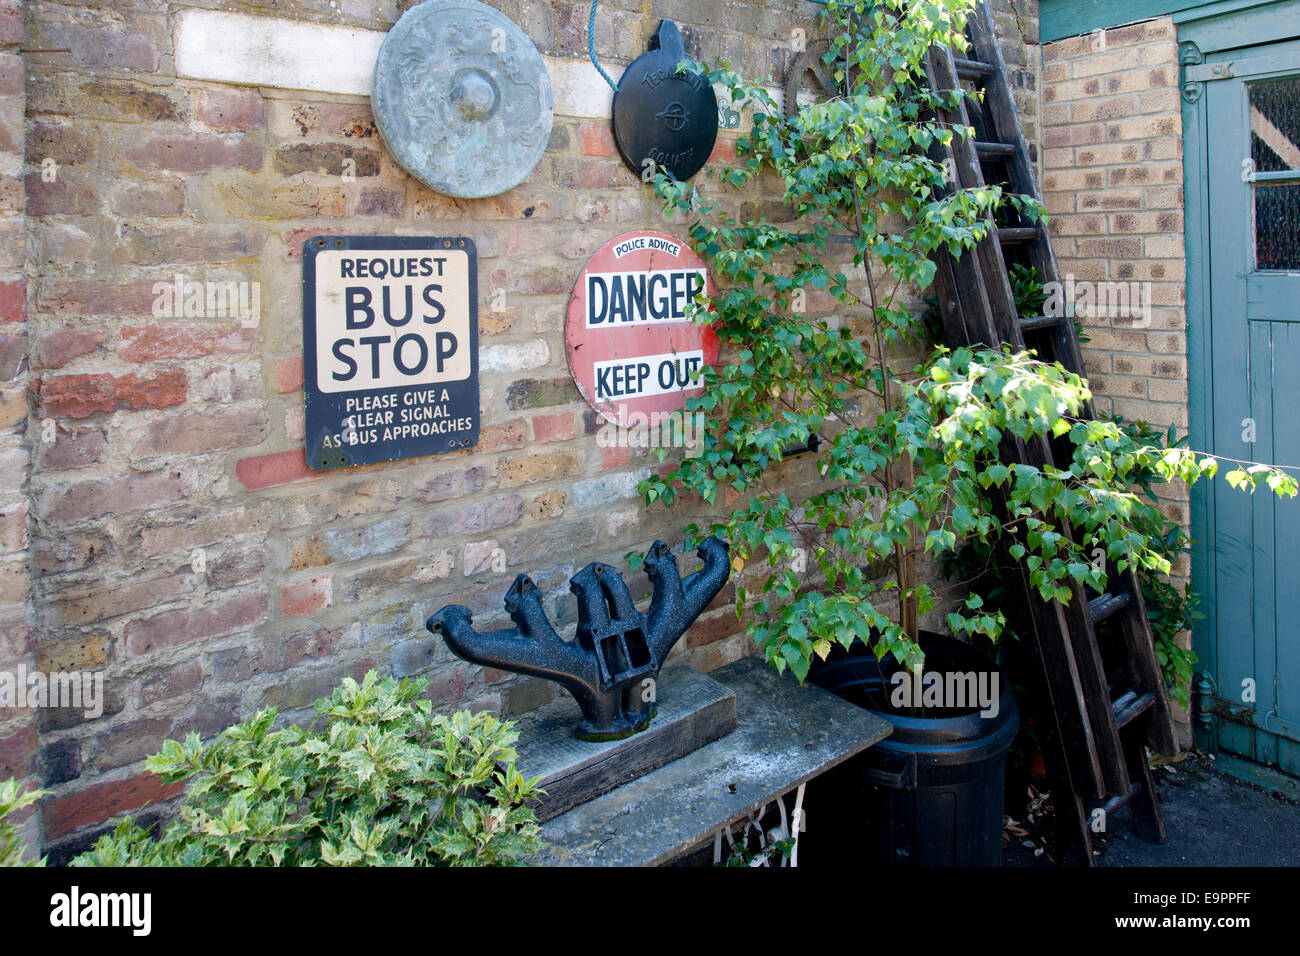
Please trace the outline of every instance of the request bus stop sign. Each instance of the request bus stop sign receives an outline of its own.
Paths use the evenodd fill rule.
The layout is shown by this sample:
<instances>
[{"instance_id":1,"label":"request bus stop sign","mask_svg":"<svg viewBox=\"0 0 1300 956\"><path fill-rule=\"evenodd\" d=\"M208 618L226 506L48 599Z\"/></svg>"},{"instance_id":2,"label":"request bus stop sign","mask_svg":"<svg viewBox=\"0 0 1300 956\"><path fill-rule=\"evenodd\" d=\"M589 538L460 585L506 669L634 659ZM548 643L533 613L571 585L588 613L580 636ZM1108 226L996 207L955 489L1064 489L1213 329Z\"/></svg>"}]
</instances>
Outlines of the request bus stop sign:
<instances>
[{"instance_id":1,"label":"request bus stop sign","mask_svg":"<svg viewBox=\"0 0 1300 956\"><path fill-rule=\"evenodd\" d=\"M585 400L606 420L624 427L654 427L655 415L682 410L688 397L702 393L701 368L717 363L719 342L711 327L688 319L691 303L700 291L712 296L714 289L703 260L681 241L665 234L650 231L627 234L610 241L594 254L578 279L571 299L566 324L566 352L571 373Z\"/></svg>"},{"instance_id":2,"label":"request bus stop sign","mask_svg":"<svg viewBox=\"0 0 1300 956\"><path fill-rule=\"evenodd\" d=\"M465 449L477 443L479 430L476 252L473 242L467 238L373 237L319 237L306 241L303 251L303 320L306 459L318 471Z\"/></svg>"}]
</instances>

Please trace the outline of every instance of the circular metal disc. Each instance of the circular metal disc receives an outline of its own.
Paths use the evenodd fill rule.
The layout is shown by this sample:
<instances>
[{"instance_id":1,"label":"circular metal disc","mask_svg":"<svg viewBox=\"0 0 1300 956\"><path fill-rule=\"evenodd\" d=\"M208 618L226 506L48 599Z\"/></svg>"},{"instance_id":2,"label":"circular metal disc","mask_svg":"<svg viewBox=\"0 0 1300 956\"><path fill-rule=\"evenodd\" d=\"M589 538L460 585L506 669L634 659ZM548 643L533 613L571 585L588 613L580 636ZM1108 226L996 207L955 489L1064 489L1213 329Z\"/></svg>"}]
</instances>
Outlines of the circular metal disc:
<instances>
[{"instance_id":1,"label":"circular metal disc","mask_svg":"<svg viewBox=\"0 0 1300 956\"><path fill-rule=\"evenodd\" d=\"M685 55L682 39L675 24L665 19L660 25L649 51L634 61L622 76L613 102L613 130L617 146L624 161L638 175L644 174L650 160L678 180L685 181L704 167L715 144L718 126L718 105L712 85L701 74L676 71Z\"/></svg>"},{"instance_id":2,"label":"circular metal disc","mask_svg":"<svg viewBox=\"0 0 1300 956\"><path fill-rule=\"evenodd\" d=\"M476 0L428 0L406 12L383 40L374 72L372 106L378 129L392 154L411 175L441 193L460 198L481 198L505 192L521 183L536 165L548 144L553 122L553 94L547 69L534 44L512 20Z\"/></svg>"}]
</instances>

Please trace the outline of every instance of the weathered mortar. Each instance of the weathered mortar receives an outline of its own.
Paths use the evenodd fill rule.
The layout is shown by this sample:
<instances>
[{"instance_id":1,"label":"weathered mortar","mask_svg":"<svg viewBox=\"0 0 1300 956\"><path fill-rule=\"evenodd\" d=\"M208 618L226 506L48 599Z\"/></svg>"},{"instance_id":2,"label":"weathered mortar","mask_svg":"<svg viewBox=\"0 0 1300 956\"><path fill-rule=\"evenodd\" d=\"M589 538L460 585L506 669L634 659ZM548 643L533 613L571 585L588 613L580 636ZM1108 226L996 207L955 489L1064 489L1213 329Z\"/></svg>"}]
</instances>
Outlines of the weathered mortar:
<instances>
[{"instance_id":1,"label":"weathered mortar","mask_svg":"<svg viewBox=\"0 0 1300 956\"><path fill-rule=\"evenodd\" d=\"M40 743L54 796L44 807L45 844L66 852L92 837L100 820L161 796L139 762L163 740L195 729L207 735L270 704L297 718L343 676L367 670L431 677L434 704L522 713L551 698L551 686L465 665L422 628L428 613L451 600L473 607L484 626L502 617L501 600L514 574L527 570L545 590L557 625L574 621L568 577L590 559L617 562L659 537L678 542L691 513L642 509L634 484L659 462L653 450L596 447L596 422L575 391L564 362L562 321L572 285L588 254L613 235L639 228L667 228L657 201L617 157L605 117L557 115L549 150L525 183L502 197L464 202L433 193L398 169L377 135L366 98L253 88L176 78L172 27L183 6L143 3L130 10L48 2L27 7L29 45L75 51L28 59L27 173L32 375L29 433L54 421L55 441L37 445L31 480L33 593L38 665L108 669L106 714L94 722L60 712L42 713ZM318 476L302 460L300 249L309 235L346 233L469 235L479 247L483 434L474 450ZM796 0L672 4L606 0L597 25L597 52L613 75L642 51L660 16L680 19L690 51L707 62L727 59L750 76L783 81L795 24L814 34L815 6ZM261 282L263 317L257 329L221 319L154 317L154 286L177 275ZM545 55L585 60L587 3L496 3L521 24ZM708 670L748 650L724 595L681 645L682 656ZM408 4L282 4L279 17L385 30ZM57 183L32 178L47 156L60 164ZM736 133L722 131L715 161L732 160ZM266 15L260 3L233 3L232 12Z\"/></svg>"},{"instance_id":2,"label":"weathered mortar","mask_svg":"<svg viewBox=\"0 0 1300 956\"><path fill-rule=\"evenodd\" d=\"M576 393L563 359L563 320L571 287L587 256L613 235L644 227L683 233L617 156L605 116L557 115L548 153L523 185L503 196L464 202L430 192L398 169L378 137L366 98L178 79L172 31L183 4L141 1L121 4L27 4L27 46L73 52L28 57L24 128L16 9L0 20L2 100L7 190L18 203L5 222L4 335L31 334L18 348L27 360L3 386L5 478L31 476L0 487L0 519L25 530L31 505L30 575L0 597L5 657L47 669L107 669L109 701L99 720L47 710L0 725L0 757L21 774L39 770L54 795L43 808L44 845L60 857L90 841L107 817L170 796L140 765L162 740L196 730L207 735L270 704L297 720L343 676L367 670L430 677L434 704L522 714L551 699L552 685L460 663L422 627L429 612L451 601L475 608L480 627L503 622L502 596L516 572L533 575L558 626L576 620L568 577L590 559L620 564L659 536L680 545L682 527L718 512L699 503L644 510L635 481L659 465L654 449L598 448L595 418ZM318 476L303 465L300 250L307 236L344 233L470 235L479 249L483 435L474 450ZM817 7L802 0L604 0L596 28L596 51L613 76L641 52L661 16L679 20L692 54L780 87L794 57L795 27L815 38ZM176 276L261 283L263 316L256 329L223 319L154 317L155 286ZM584 63L588 3L503 1L492 4L517 20L545 55ZM1036 3L994 3L1027 132L1036 140ZM676 651L703 670L731 661L749 649L731 610L729 586ZM411 3L295 0L276 6L279 18L386 30ZM777 183L724 197L734 211L779 209ZM25 567L28 537L6 524L0 567ZM736 132L721 130L715 162L733 160ZM229 11L266 16L264 3L226 3ZM25 131L26 217L18 184ZM815 294L808 307L828 313L838 304ZM635 597L649 593L643 576L629 576ZM46 158L58 166L54 182L40 176Z\"/></svg>"},{"instance_id":3,"label":"weathered mortar","mask_svg":"<svg viewBox=\"0 0 1300 956\"><path fill-rule=\"evenodd\" d=\"M16 0L0 3L0 671L15 672L19 666L34 667L34 643L29 596L28 550L31 539L28 491L30 445L27 428L27 387L29 376L24 231L25 192L23 182L23 161L25 144L23 62L18 53L23 37L21 8ZM38 736L35 712L29 708L0 708L0 779L30 780L37 775ZM34 849L37 819L32 810L22 814L24 842Z\"/></svg>"}]
</instances>

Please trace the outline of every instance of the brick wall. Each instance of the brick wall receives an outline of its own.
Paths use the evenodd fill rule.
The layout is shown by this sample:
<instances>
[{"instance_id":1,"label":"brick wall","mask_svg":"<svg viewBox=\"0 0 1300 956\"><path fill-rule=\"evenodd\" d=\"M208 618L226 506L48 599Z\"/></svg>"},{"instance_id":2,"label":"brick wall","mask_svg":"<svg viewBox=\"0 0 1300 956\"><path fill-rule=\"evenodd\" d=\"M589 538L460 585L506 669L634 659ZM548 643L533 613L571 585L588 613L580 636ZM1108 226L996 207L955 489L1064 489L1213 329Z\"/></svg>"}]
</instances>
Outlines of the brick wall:
<instances>
[{"instance_id":1,"label":"brick wall","mask_svg":"<svg viewBox=\"0 0 1300 956\"><path fill-rule=\"evenodd\" d=\"M1061 272L1082 281L1139 283L1150 292L1150 320L1098 315L1080 317L1090 340L1083 345L1085 365L1098 410L1187 432L1188 406L1181 104L1175 27L1168 16L1057 41L1043 46L1042 132L1044 198L1052 218L1051 230ZM1186 527L1189 519L1187 489L1179 483L1161 487L1161 509ZM1175 576L1185 581L1190 568L1186 556L1175 566Z\"/></svg>"},{"instance_id":2,"label":"brick wall","mask_svg":"<svg viewBox=\"0 0 1300 956\"><path fill-rule=\"evenodd\" d=\"M1149 283L1151 307L1150 323L1126 317L1081 316L1090 341L1083 345L1086 368L1099 410L1187 430L1187 385L1182 140L1177 49L1173 22L1166 17L1054 42L1043 47L1043 158L1045 202L1052 217L1051 232L1061 271L1082 280ZM1186 491L1170 488L1169 512L1186 522Z\"/></svg>"},{"instance_id":3,"label":"brick wall","mask_svg":"<svg viewBox=\"0 0 1300 956\"><path fill-rule=\"evenodd\" d=\"M343 676L366 671L430 677L434 704L522 714L551 698L552 685L459 662L423 628L425 617L447 602L468 604L481 628L506 624L501 600L515 573L529 572L543 589L557 626L577 620L567 579L590 559L616 563L660 537L680 548L682 526L708 515L688 507L643 509L634 486L658 461L654 451L598 448L594 418L571 382L564 359L563 320L571 288L588 255L611 237L636 228L667 228L657 201L617 157L605 115L557 112L550 148L527 182L505 195L466 202L434 193L408 177L384 150L365 98L178 79L172 42L180 3L122 11L92 3L27 4L29 46L72 51L30 57L27 112L30 416L20 397L3 406L36 439L30 493L34 515L31 550L37 662L47 669L104 669L108 702L101 718L43 710L39 741L50 797L43 808L44 845L59 859L93 839L107 817L167 798L140 763L164 739L195 730L208 735L271 704L296 719ZM303 458L300 253L309 236L344 233L469 235L479 249L482 392L483 440L471 451L323 474L308 471ZM727 59L748 75L784 83L795 25L815 36L816 7L801 0L671 3L606 0L597 27L597 51L613 76L642 51L660 16L679 17L691 51L707 62ZM176 276L261 282L263 315L256 329L227 320L155 318L154 285ZM588 3L525 3L494 3L523 26L543 53L583 66ZM679 646L678 654L707 670L747 652L726 592ZM277 10L281 16L385 31L409 4L301 0ZM732 158L736 132L721 132L715 160ZM264 3L226 3L231 11L267 15ZM59 165L56 183L37 175L47 156ZM503 574L490 558L498 547L507 559ZM345 158L355 164L355 180L340 175Z\"/></svg>"},{"instance_id":4,"label":"brick wall","mask_svg":"<svg viewBox=\"0 0 1300 956\"><path fill-rule=\"evenodd\" d=\"M29 55L24 128L21 84L4 68L13 169L26 137L26 218L13 213L3 266L16 282L3 334L26 312L30 335L13 346L25 360L0 392L7 430L0 454L24 456L10 474L31 478L0 487L0 508L18 513L0 564L21 566L30 540L30 596L18 595L9 617L33 626L7 630L2 666L21 655L41 670L103 670L108 684L103 717L47 709L0 725L0 762L12 755L54 792L41 809L42 843L57 862L94 839L110 816L163 802L176 793L143 771L142 760L167 737L213 733L269 704L296 720L343 676L365 671L429 677L434 705L523 715L552 698L553 685L463 663L423 629L426 616L447 602L469 605L480 628L507 624L501 601L515 573L532 574L558 627L577 620L568 577L591 559L616 563L660 537L680 548L682 526L711 515L700 503L645 510L635 483L659 462L654 450L599 448L594 417L573 386L564 360L563 321L572 285L587 256L612 236L641 227L683 233L617 156L586 54L587 2L493 2L527 31L557 76L557 114L548 151L526 182L505 195L456 201L420 186L397 166L378 137L366 97L211 82L179 77L173 45L184 3L113 6L70 0L26 5L27 46L56 52ZM302 243L311 236L342 233L470 235L479 247L482 440L473 450L319 475L304 465L300 271ZM596 52L614 77L643 50L660 17L677 18L692 54L782 87L797 50L796 27L815 39L818 7L803 0L605 0L596 26ZM259 282L263 317L253 329L225 319L155 317L155 285L185 278ZM994 0L1028 134L1037 137L1037 3ZM707 671L749 651L729 604L730 585L674 652ZM271 12L285 19L385 31L412 2L295 0ZM726 201L751 213L778 211L778 183ZM222 10L268 17L260 0L233 0ZM720 131L715 163L732 160L736 131ZM810 480L810 462L792 462L783 482ZM629 575L635 597L649 592L644 576ZM810 309L836 307L827 296L809 296Z\"/></svg>"},{"instance_id":5,"label":"brick wall","mask_svg":"<svg viewBox=\"0 0 1300 956\"><path fill-rule=\"evenodd\" d=\"M21 9L16 0L0 3L0 670L15 675L22 664L29 670L33 667L33 640L28 601L29 581L27 554L29 541L27 407L28 354L25 263L23 162L24 146L24 74L22 58L17 54L23 38ZM32 779L36 770L37 736L35 712L28 708L0 708L0 779ZM28 810L25 829L29 848L36 823L35 815Z\"/></svg>"},{"instance_id":6,"label":"brick wall","mask_svg":"<svg viewBox=\"0 0 1300 956\"><path fill-rule=\"evenodd\" d=\"M1037 163L1039 159L1040 125L1040 95L1041 49L1039 45L1039 17L1037 0L990 0L990 7L1020 120L1032 159Z\"/></svg>"}]
</instances>

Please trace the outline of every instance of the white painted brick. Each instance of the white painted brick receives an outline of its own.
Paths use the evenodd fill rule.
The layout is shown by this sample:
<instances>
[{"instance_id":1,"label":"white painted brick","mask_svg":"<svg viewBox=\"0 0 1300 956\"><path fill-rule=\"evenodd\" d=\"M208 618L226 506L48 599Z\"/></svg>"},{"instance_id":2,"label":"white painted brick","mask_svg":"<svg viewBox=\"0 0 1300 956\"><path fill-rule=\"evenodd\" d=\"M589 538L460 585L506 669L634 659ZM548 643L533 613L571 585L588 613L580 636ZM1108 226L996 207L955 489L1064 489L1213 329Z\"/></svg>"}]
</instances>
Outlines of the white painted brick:
<instances>
[{"instance_id":1,"label":"white painted brick","mask_svg":"<svg viewBox=\"0 0 1300 956\"><path fill-rule=\"evenodd\" d=\"M175 59L178 76L260 87L370 96L374 67L385 32L210 10L192 9L178 13L175 35ZM554 113L560 116L606 119L612 114L613 91L588 58L543 56L554 90ZM602 63L612 76L620 75L626 64L609 61ZM779 104L782 94L774 89L767 90ZM740 129L748 128L747 110Z\"/></svg>"},{"instance_id":2,"label":"white painted brick","mask_svg":"<svg viewBox=\"0 0 1300 956\"><path fill-rule=\"evenodd\" d=\"M550 359L550 349L544 338L525 343L493 345L479 350L479 372L514 372L546 366Z\"/></svg>"},{"instance_id":3,"label":"white painted brick","mask_svg":"<svg viewBox=\"0 0 1300 956\"><path fill-rule=\"evenodd\" d=\"M385 33L210 10L192 9L178 13L175 35L175 59L178 76L248 85L337 93L369 95L374 65Z\"/></svg>"}]
</instances>

